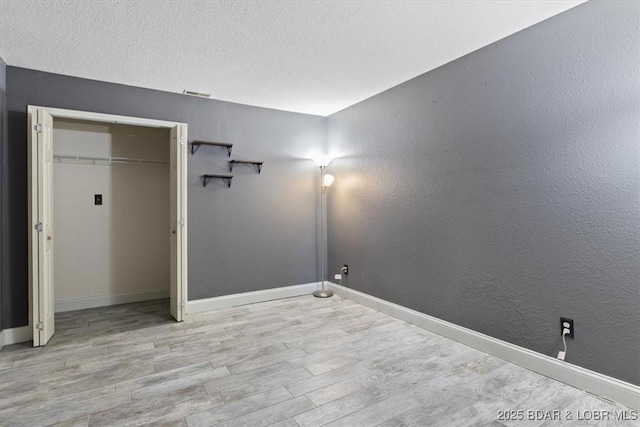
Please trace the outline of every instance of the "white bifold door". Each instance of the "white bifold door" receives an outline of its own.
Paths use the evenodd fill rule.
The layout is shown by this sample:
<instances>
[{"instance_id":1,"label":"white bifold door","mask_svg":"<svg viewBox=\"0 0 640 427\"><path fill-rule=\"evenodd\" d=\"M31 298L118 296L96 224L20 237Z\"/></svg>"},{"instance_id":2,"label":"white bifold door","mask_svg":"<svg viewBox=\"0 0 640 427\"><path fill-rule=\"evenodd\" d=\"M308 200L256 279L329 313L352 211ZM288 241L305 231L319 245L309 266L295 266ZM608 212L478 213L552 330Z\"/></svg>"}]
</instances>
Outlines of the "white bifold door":
<instances>
[{"instance_id":1,"label":"white bifold door","mask_svg":"<svg viewBox=\"0 0 640 427\"><path fill-rule=\"evenodd\" d=\"M187 299L187 266L186 251L187 238L185 225L187 200L186 187L187 127L183 123L171 128L170 143L170 213L171 235L170 260L170 314L178 321L184 321L185 307Z\"/></svg>"},{"instance_id":2,"label":"white bifold door","mask_svg":"<svg viewBox=\"0 0 640 427\"><path fill-rule=\"evenodd\" d=\"M53 116L40 108L29 115L31 138L29 146L29 165L30 191L29 204L32 226L29 255L30 259L30 280L32 296L32 316L33 340L34 346L40 346L47 343L55 332L53 283L54 273L53 268L54 264L53 207Z\"/></svg>"},{"instance_id":3,"label":"white bifold door","mask_svg":"<svg viewBox=\"0 0 640 427\"><path fill-rule=\"evenodd\" d=\"M29 131L28 156L30 237L29 242L29 257L30 307L34 346L44 346L51 338L55 332L54 311L55 304L54 293L54 271L53 198L53 116L74 119L170 128L170 133L170 217L170 227L167 231L170 244L170 313L178 321L184 320L187 297L187 230L186 225L187 203L186 178L187 168L187 125L173 122L163 122L151 120L56 109L48 109L30 106L28 110ZM57 113L52 115L49 111Z\"/></svg>"}]
</instances>

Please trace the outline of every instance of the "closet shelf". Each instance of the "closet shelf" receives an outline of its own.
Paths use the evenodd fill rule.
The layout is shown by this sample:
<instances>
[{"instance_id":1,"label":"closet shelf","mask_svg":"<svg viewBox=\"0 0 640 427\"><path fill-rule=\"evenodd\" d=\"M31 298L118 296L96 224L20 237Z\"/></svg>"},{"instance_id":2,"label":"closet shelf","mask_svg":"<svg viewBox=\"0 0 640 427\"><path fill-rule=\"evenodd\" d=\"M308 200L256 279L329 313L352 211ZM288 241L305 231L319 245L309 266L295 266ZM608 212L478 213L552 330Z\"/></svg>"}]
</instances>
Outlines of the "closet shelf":
<instances>
[{"instance_id":1,"label":"closet shelf","mask_svg":"<svg viewBox=\"0 0 640 427\"><path fill-rule=\"evenodd\" d=\"M147 165L167 165L168 161L148 159L142 159L122 157L106 157L84 156L74 155L54 154L53 159L58 162L60 162L90 164L99 164L103 165L108 164L124 164Z\"/></svg>"},{"instance_id":2,"label":"closet shelf","mask_svg":"<svg viewBox=\"0 0 640 427\"><path fill-rule=\"evenodd\" d=\"M218 179L222 180L226 183L229 188L231 187L231 181L233 177L233 175L227 174L206 174L201 176L201 180L203 184L203 187L206 187L210 180L214 179Z\"/></svg>"},{"instance_id":3,"label":"closet shelf","mask_svg":"<svg viewBox=\"0 0 640 427\"><path fill-rule=\"evenodd\" d=\"M219 142L199 141L197 140L190 143L190 149L192 156L197 151L199 147L203 145L208 146L212 146L221 147L226 149L229 157L230 157L232 149L233 144L229 143Z\"/></svg>"},{"instance_id":4,"label":"closet shelf","mask_svg":"<svg viewBox=\"0 0 640 427\"><path fill-rule=\"evenodd\" d=\"M232 172L235 165L239 164L243 164L251 166L256 168L259 175L261 172L262 166L264 162L262 161L243 160L235 159L234 159L229 161L229 166L230 172Z\"/></svg>"}]
</instances>

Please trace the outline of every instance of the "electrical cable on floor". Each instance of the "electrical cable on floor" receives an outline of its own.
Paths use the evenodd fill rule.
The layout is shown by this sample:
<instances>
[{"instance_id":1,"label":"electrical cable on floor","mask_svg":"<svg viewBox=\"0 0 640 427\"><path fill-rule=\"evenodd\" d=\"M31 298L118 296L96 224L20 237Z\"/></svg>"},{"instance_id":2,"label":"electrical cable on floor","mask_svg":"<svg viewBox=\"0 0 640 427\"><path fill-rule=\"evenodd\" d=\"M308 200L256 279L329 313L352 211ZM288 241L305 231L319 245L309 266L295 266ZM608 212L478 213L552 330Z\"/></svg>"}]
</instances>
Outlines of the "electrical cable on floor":
<instances>
[{"instance_id":1,"label":"electrical cable on floor","mask_svg":"<svg viewBox=\"0 0 640 427\"><path fill-rule=\"evenodd\" d=\"M347 267L342 267L340 270L340 286L344 286L342 284L343 273L344 275L347 270Z\"/></svg>"},{"instance_id":2,"label":"electrical cable on floor","mask_svg":"<svg viewBox=\"0 0 640 427\"><path fill-rule=\"evenodd\" d=\"M565 357L566 357L567 347L565 336L569 334L570 334L570 330L566 328L563 329L562 337L564 348L564 350L559 352L557 358L560 360L564 361Z\"/></svg>"}]
</instances>

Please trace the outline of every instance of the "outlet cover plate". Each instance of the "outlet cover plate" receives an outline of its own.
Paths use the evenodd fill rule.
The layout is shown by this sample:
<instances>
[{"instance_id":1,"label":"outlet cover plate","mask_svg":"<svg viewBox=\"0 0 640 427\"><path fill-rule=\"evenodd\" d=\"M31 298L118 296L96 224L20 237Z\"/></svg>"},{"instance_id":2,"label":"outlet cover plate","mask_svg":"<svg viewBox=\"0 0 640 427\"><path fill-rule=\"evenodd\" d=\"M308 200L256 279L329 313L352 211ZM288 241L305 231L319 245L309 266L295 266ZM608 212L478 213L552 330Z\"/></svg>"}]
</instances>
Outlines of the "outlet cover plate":
<instances>
[{"instance_id":1,"label":"outlet cover plate","mask_svg":"<svg viewBox=\"0 0 640 427\"><path fill-rule=\"evenodd\" d=\"M562 317L560 319L560 331L561 337L565 327L564 322L569 323L570 327L569 325L570 334L567 335L568 337L573 339L574 337L574 323L573 319Z\"/></svg>"}]
</instances>

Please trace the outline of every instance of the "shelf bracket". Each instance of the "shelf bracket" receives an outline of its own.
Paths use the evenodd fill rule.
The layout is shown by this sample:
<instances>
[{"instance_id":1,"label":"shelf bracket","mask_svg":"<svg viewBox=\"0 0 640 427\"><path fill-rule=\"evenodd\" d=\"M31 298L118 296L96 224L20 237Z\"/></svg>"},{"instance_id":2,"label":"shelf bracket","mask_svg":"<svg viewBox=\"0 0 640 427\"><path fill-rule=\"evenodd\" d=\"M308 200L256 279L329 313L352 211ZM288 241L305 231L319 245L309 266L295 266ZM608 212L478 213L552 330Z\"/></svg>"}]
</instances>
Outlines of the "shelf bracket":
<instances>
[{"instance_id":1,"label":"shelf bracket","mask_svg":"<svg viewBox=\"0 0 640 427\"><path fill-rule=\"evenodd\" d=\"M204 188L205 187L206 187L211 180L214 179L219 179L223 181L230 189L231 185L231 181L233 177L233 175L203 175L201 176L201 180Z\"/></svg>"},{"instance_id":2,"label":"shelf bracket","mask_svg":"<svg viewBox=\"0 0 640 427\"><path fill-rule=\"evenodd\" d=\"M225 149L229 158L230 158L233 144L229 143L217 142L197 141L194 141L190 143L190 151L192 155L199 149L199 147L203 145L220 147Z\"/></svg>"},{"instance_id":3,"label":"shelf bracket","mask_svg":"<svg viewBox=\"0 0 640 427\"><path fill-rule=\"evenodd\" d=\"M247 165L256 169L258 174L260 175L263 163L262 161L237 160L235 159L229 161L229 166L230 172L232 172L235 165L239 164L243 164Z\"/></svg>"}]
</instances>

